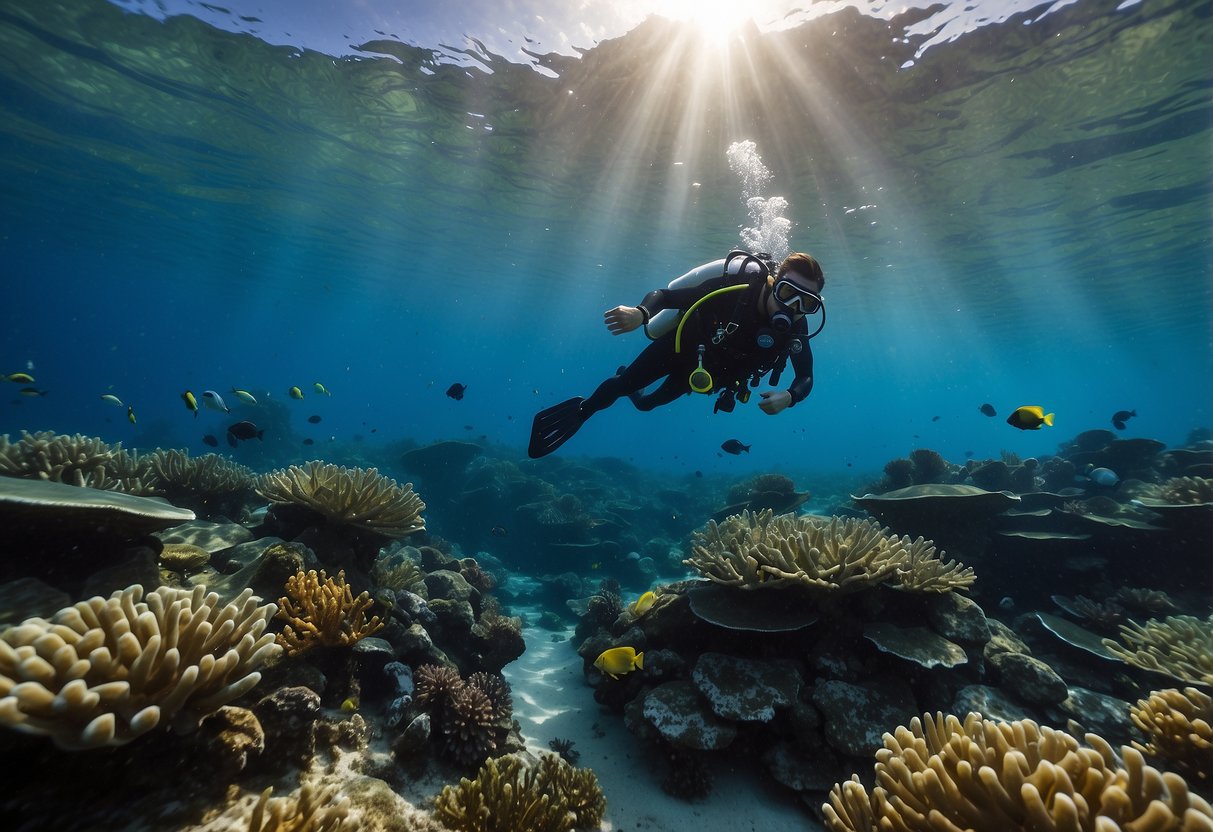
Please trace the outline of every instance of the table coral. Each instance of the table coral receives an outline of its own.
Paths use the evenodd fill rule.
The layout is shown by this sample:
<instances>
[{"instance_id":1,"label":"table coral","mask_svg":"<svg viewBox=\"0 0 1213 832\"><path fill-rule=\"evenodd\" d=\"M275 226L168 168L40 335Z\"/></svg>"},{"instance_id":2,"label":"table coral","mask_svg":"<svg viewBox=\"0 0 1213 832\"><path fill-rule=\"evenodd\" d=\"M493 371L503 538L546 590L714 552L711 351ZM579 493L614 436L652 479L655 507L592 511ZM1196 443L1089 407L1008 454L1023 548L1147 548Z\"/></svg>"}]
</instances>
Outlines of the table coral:
<instances>
[{"instance_id":1,"label":"table coral","mask_svg":"<svg viewBox=\"0 0 1213 832\"><path fill-rule=\"evenodd\" d=\"M255 490L270 502L294 504L310 509L337 523L363 528L390 537L403 537L425 529L424 521L420 516L426 505L413 490L411 482L401 486L393 479L380 475L376 469L347 468L314 460L305 465L269 472L258 479Z\"/></svg>"},{"instance_id":2,"label":"table coral","mask_svg":"<svg viewBox=\"0 0 1213 832\"><path fill-rule=\"evenodd\" d=\"M122 745L170 720L181 730L193 729L199 719L247 692L261 679L257 669L281 650L264 630L277 607L263 604L248 589L229 604L221 605L217 595L200 586L188 591L162 587L143 596L143 586L136 585L105 598L95 597L61 610L49 619L34 618L0 633L0 724L28 733L49 735L60 748L72 749Z\"/></svg>"},{"instance_id":3,"label":"table coral","mask_svg":"<svg viewBox=\"0 0 1213 832\"><path fill-rule=\"evenodd\" d=\"M1088 733L1086 748L1068 733L1039 726L1033 721L995 722L970 712L963 723L954 716L927 715L884 735L884 748L876 752L875 784L870 794L857 777L835 786L822 810L831 832L855 832L871 830L1010 830L1019 829L1110 832L1122 829L1185 830L1213 830L1213 809L1200 797L1189 792L1183 777L1147 766L1140 752L1126 745L1119 758L1104 739Z\"/></svg>"},{"instance_id":4,"label":"table coral","mask_svg":"<svg viewBox=\"0 0 1213 832\"><path fill-rule=\"evenodd\" d=\"M289 655L296 655L318 645L333 646L348 646L379 631L384 625L377 615L367 620L366 613L374 603L366 591L355 598L346 582L344 571L339 572L336 579L327 577L325 570L300 571L286 581L286 595L279 600L280 610L278 615L289 622L277 639Z\"/></svg>"}]
</instances>

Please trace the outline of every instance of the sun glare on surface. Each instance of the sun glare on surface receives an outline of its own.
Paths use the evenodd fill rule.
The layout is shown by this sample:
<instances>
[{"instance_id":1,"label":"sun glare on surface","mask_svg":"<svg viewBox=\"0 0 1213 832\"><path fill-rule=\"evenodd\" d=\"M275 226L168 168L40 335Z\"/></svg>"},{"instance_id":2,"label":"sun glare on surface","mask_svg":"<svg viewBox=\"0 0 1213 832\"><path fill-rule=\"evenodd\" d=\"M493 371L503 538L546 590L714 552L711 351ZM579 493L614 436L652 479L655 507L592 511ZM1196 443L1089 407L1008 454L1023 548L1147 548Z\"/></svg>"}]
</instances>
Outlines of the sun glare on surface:
<instances>
[{"instance_id":1,"label":"sun glare on surface","mask_svg":"<svg viewBox=\"0 0 1213 832\"><path fill-rule=\"evenodd\" d=\"M692 22L701 30L706 38L713 41L723 41L749 19L748 4L732 0L662 0L653 6L654 13L669 19Z\"/></svg>"}]
</instances>

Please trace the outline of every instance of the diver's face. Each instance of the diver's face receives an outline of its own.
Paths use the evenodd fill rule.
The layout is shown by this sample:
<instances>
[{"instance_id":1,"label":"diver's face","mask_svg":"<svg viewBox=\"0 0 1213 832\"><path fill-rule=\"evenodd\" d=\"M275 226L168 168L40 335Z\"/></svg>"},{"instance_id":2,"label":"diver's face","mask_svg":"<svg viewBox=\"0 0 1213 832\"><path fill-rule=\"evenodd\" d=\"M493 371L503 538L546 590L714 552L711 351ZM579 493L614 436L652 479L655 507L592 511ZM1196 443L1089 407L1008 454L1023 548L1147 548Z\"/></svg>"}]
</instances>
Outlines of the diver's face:
<instances>
[{"instance_id":1,"label":"diver's face","mask_svg":"<svg viewBox=\"0 0 1213 832\"><path fill-rule=\"evenodd\" d=\"M815 298L800 296L792 288L803 290L820 297L823 289L823 281L807 278L798 273L790 272L775 282L774 288L767 295L767 314L774 315L779 312L791 313L794 321L802 318L806 313L816 311L819 305Z\"/></svg>"}]
</instances>

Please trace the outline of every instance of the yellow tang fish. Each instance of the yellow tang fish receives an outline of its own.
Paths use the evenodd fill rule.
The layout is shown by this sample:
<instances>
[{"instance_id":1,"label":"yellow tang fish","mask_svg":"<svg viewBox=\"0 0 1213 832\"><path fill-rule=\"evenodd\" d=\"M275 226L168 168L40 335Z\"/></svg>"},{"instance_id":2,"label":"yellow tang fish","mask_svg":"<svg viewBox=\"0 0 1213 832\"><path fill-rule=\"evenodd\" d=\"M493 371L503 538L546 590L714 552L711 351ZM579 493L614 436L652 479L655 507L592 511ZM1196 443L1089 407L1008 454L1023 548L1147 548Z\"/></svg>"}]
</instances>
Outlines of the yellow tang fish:
<instances>
[{"instance_id":1,"label":"yellow tang fish","mask_svg":"<svg viewBox=\"0 0 1213 832\"><path fill-rule=\"evenodd\" d=\"M247 391L232 387L232 392L235 397L248 404L253 405L257 405L257 400L252 394Z\"/></svg>"},{"instance_id":2,"label":"yellow tang fish","mask_svg":"<svg viewBox=\"0 0 1213 832\"><path fill-rule=\"evenodd\" d=\"M1039 430L1042 425L1053 426L1054 422L1054 413L1045 414L1043 408L1039 406L1024 406L1016 409L1007 419L1007 423L1021 430Z\"/></svg>"},{"instance_id":3,"label":"yellow tang fish","mask_svg":"<svg viewBox=\"0 0 1213 832\"><path fill-rule=\"evenodd\" d=\"M305 397L302 391L298 386L294 386L289 389L288 393L291 399L301 400Z\"/></svg>"},{"instance_id":4,"label":"yellow tang fish","mask_svg":"<svg viewBox=\"0 0 1213 832\"><path fill-rule=\"evenodd\" d=\"M353 712L357 710L359 706L359 701L358 697L349 697L342 702L340 708L344 712Z\"/></svg>"},{"instance_id":5,"label":"yellow tang fish","mask_svg":"<svg viewBox=\"0 0 1213 832\"><path fill-rule=\"evenodd\" d=\"M35 383L35 379L29 373L19 372L4 376L5 379L12 382L26 384L31 384Z\"/></svg>"},{"instance_id":6,"label":"yellow tang fish","mask_svg":"<svg viewBox=\"0 0 1213 832\"><path fill-rule=\"evenodd\" d=\"M642 615L650 609L657 599L657 595L651 591L645 591L629 608L634 617Z\"/></svg>"},{"instance_id":7,"label":"yellow tang fish","mask_svg":"<svg viewBox=\"0 0 1213 832\"><path fill-rule=\"evenodd\" d=\"M325 395L331 397L331 394L322 383L318 381L314 383L313 387L316 393Z\"/></svg>"},{"instance_id":8,"label":"yellow tang fish","mask_svg":"<svg viewBox=\"0 0 1213 832\"><path fill-rule=\"evenodd\" d=\"M127 409L127 415L128 421L132 424L136 424L136 417L132 407L128 406Z\"/></svg>"},{"instance_id":9,"label":"yellow tang fish","mask_svg":"<svg viewBox=\"0 0 1213 832\"><path fill-rule=\"evenodd\" d=\"M181 398L185 404L188 410L192 411L196 419L198 413L198 404L196 399L192 392L187 390L181 394Z\"/></svg>"},{"instance_id":10,"label":"yellow tang fish","mask_svg":"<svg viewBox=\"0 0 1213 832\"><path fill-rule=\"evenodd\" d=\"M643 670L643 652L637 653L632 646L623 646L609 649L602 652L594 662L594 666L615 680L633 670L639 669Z\"/></svg>"}]
</instances>

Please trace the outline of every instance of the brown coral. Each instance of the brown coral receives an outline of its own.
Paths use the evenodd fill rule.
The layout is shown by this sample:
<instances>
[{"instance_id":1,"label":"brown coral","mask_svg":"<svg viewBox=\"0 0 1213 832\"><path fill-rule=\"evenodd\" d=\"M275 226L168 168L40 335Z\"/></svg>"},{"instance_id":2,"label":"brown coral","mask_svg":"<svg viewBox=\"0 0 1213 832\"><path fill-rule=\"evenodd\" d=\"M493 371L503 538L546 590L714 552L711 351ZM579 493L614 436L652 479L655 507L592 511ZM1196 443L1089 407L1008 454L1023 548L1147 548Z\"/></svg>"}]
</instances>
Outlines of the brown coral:
<instances>
[{"instance_id":1,"label":"brown coral","mask_svg":"<svg viewBox=\"0 0 1213 832\"><path fill-rule=\"evenodd\" d=\"M1189 792L1183 777L1147 766L1138 750L1125 746L1120 759L1104 739L1088 733L1085 748L1071 735L1029 721L994 722L971 712L963 723L954 716L926 715L884 736L884 748L876 752L875 785L870 794L857 777L835 786L822 810L831 832L868 832L872 830L930 830L934 831L1038 829L1061 832L1122 829L1199 830L1213 829L1213 810L1202 798Z\"/></svg>"},{"instance_id":2,"label":"brown coral","mask_svg":"<svg viewBox=\"0 0 1213 832\"><path fill-rule=\"evenodd\" d=\"M1198 505L1208 503L1213 503L1213 478L1195 477L1179 477L1170 479L1160 485L1148 486L1143 492L1143 496L1151 497L1163 503L1171 505Z\"/></svg>"},{"instance_id":3,"label":"brown coral","mask_svg":"<svg viewBox=\"0 0 1213 832\"><path fill-rule=\"evenodd\" d=\"M139 495L154 494L152 486L145 480L147 469L138 456L123 449L121 443L108 444L97 438L80 435L58 435L50 431L31 433L23 432L18 442L11 442L7 435L0 436L0 474L30 479L36 479Z\"/></svg>"},{"instance_id":4,"label":"brown coral","mask_svg":"<svg viewBox=\"0 0 1213 832\"><path fill-rule=\"evenodd\" d=\"M470 766L483 762L496 747L495 734L494 706L488 695L476 685L464 684L451 691L441 726L445 739L445 748L450 757L461 765Z\"/></svg>"},{"instance_id":5,"label":"brown coral","mask_svg":"<svg viewBox=\"0 0 1213 832\"><path fill-rule=\"evenodd\" d=\"M314 461L302 466L293 466L263 475L256 483L257 492L272 502L299 505L314 511L335 522L369 530L390 537L402 537L424 530L425 524L420 515L426 506L413 490L411 482L401 486L393 479L380 475L376 469L350 468Z\"/></svg>"},{"instance_id":6,"label":"brown coral","mask_svg":"<svg viewBox=\"0 0 1213 832\"><path fill-rule=\"evenodd\" d=\"M339 572L336 579L326 577L325 570L300 571L286 581L287 595L279 600L280 610L278 614L289 622L278 636L279 643L293 656L318 645L333 646L347 646L375 633L385 625L376 615L366 620L366 613L374 603L366 591L355 598L345 580L345 571Z\"/></svg>"},{"instance_id":7,"label":"brown coral","mask_svg":"<svg viewBox=\"0 0 1213 832\"><path fill-rule=\"evenodd\" d=\"M1150 619L1144 625L1131 621L1119 626L1122 643L1111 639L1103 639L1104 646L1123 661L1136 667L1165 674L1184 682L1213 686L1213 615L1203 620L1190 616L1171 616L1164 619Z\"/></svg>"},{"instance_id":8,"label":"brown coral","mask_svg":"<svg viewBox=\"0 0 1213 832\"><path fill-rule=\"evenodd\" d=\"M338 798L336 790L332 788L316 790L308 784L299 788L298 797L271 798L272 787L263 790L248 822L248 832L335 832L340 829L349 811L350 803L349 798Z\"/></svg>"},{"instance_id":9,"label":"brown coral","mask_svg":"<svg viewBox=\"0 0 1213 832\"><path fill-rule=\"evenodd\" d=\"M462 686L463 682L458 671L454 668L435 664L427 664L417 667L414 673L415 689L414 704L424 709L441 709L445 707L453 691Z\"/></svg>"},{"instance_id":10,"label":"brown coral","mask_svg":"<svg viewBox=\"0 0 1213 832\"><path fill-rule=\"evenodd\" d=\"M493 707L493 719L496 724L501 725L508 729L512 714L512 706L511 687L504 677L499 674L480 671L472 674L468 677L467 684L479 688L487 695Z\"/></svg>"},{"instance_id":11,"label":"brown coral","mask_svg":"<svg viewBox=\"0 0 1213 832\"><path fill-rule=\"evenodd\" d=\"M186 450L157 450L140 459L151 485L157 494L171 498L181 495L197 495L201 496L229 494L252 488L256 474L250 469L219 455L211 453L192 459Z\"/></svg>"},{"instance_id":12,"label":"brown coral","mask_svg":"<svg viewBox=\"0 0 1213 832\"><path fill-rule=\"evenodd\" d=\"M1165 762L1178 773L1206 786L1213 782L1213 698L1195 688L1188 687L1182 690L1172 689L1153 691L1148 699L1139 700L1131 709L1130 715L1135 725L1145 734L1148 742L1144 745L1134 742L1134 747Z\"/></svg>"}]
</instances>

